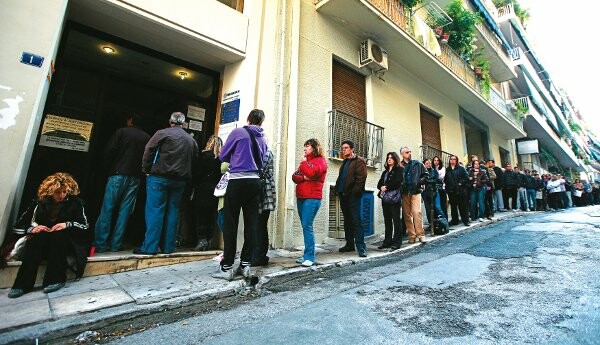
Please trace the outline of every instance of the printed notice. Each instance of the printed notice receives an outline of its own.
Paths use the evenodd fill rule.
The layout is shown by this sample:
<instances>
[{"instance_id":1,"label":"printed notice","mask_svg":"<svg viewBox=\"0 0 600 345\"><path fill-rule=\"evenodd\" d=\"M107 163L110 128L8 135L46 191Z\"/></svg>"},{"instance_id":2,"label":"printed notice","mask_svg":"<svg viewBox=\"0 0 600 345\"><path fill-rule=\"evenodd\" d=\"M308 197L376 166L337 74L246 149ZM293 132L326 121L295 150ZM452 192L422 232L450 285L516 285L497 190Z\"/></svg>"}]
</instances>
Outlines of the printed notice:
<instances>
[{"instance_id":1,"label":"printed notice","mask_svg":"<svg viewBox=\"0 0 600 345\"><path fill-rule=\"evenodd\" d=\"M65 117L48 114L45 118L40 139L39 145L44 146L64 149L77 151L88 152L93 124L92 122L78 120Z\"/></svg>"},{"instance_id":2,"label":"printed notice","mask_svg":"<svg viewBox=\"0 0 600 345\"><path fill-rule=\"evenodd\" d=\"M189 129L192 130L198 131L202 131L203 123L204 122L191 120L189 122Z\"/></svg>"},{"instance_id":3,"label":"printed notice","mask_svg":"<svg viewBox=\"0 0 600 345\"><path fill-rule=\"evenodd\" d=\"M188 109L187 116L188 118L200 121L204 121L205 117L206 109L190 105L189 104Z\"/></svg>"},{"instance_id":4,"label":"printed notice","mask_svg":"<svg viewBox=\"0 0 600 345\"><path fill-rule=\"evenodd\" d=\"M220 122L221 125L236 122L239 120L240 102L240 90L227 93L224 95L221 107Z\"/></svg>"}]
</instances>

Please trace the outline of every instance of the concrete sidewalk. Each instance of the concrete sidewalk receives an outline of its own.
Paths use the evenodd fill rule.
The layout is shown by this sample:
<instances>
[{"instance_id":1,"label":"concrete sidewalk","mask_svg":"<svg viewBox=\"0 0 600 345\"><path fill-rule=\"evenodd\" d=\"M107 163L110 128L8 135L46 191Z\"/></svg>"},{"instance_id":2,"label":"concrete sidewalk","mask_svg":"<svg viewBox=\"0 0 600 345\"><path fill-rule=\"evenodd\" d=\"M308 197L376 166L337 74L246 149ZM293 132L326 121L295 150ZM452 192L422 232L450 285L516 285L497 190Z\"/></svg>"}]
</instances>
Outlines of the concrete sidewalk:
<instances>
[{"instance_id":1,"label":"concrete sidewalk","mask_svg":"<svg viewBox=\"0 0 600 345\"><path fill-rule=\"evenodd\" d=\"M216 260L204 260L172 265L83 278L77 282L69 281L64 289L46 295L39 289L16 299L9 299L7 295L10 289L0 289L0 344L22 340L44 338L52 334L51 338L69 334L76 334L112 322L133 318L138 315L145 315L190 304L232 296L250 287L251 283L239 278L231 282L211 278L209 274L219 266ZM294 260L302 255L302 250L273 250L268 254L271 258L269 266L253 268L253 272L259 279L256 285L259 287L275 279L314 271L325 270L371 260L418 248L421 244L408 244L404 241L402 248L394 252L376 249L381 242L381 238L373 238L366 241L368 245L368 258L360 258L357 253L339 253L337 249L344 244L342 240L329 239L323 244L317 246L317 265L312 267L301 267ZM427 235L427 241L433 241L508 218L523 215L523 212L498 212L492 221L474 222L468 228L462 225L453 227L448 235L436 236Z\"/></svg>"}]
</instances>

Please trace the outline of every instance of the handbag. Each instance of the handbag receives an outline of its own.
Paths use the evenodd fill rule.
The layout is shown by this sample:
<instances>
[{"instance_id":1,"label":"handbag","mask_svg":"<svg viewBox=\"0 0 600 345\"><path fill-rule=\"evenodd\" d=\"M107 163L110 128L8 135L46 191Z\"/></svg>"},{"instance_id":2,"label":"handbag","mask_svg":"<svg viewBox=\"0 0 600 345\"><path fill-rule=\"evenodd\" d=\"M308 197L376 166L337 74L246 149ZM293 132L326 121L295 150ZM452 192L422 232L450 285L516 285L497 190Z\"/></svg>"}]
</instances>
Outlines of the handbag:
<instances>
[{"instance_id":1,"label":"handbag","mask_svg":"<svg viewBox=\"0 0 600 345\"><path fill-rule=\"evenodd\" d=\"M383 194L381 198L382 198L382 202L386 203L387 204L396 204L400 202L401 198L401 193L399 189L395 189L397 190L388 191L384 193Z\"/></svg>"},{"instance_id":2,"label":"handbag","mask_svg":"<svg viewBox=\"0 0 600 345\"><path fill-rule=\"evenodd\" d=\"M214 190L214 196L219 197L221 197L225 195L228 184L229 178L229 172L225 172L217 184Z\"/></svg>"}]
</instances>

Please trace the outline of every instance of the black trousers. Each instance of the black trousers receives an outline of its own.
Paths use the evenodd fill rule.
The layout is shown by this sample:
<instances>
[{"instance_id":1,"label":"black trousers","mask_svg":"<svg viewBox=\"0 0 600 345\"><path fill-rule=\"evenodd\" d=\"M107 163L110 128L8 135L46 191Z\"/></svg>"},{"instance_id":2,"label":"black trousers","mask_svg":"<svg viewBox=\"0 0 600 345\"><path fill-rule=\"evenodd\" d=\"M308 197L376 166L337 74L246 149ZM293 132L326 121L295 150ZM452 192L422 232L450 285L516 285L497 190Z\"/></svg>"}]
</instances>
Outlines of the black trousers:
<instances>
[{"instance_id":1,"label":"black trousers","mask_svg":"<svg viewBox=\"0 0 600 345\"><path fill-rule=\"evenodd\" d=\"M194 206L193 212L195 230L198 242L202 239L211 240L216 226L216 219L218 203L218 199L214 197L201 196L203 197L195 197L193 202Z\"/></svg>"},{"instance_id":2,"label":"black trousers","mask_svg":"<svg viewBox=\"0 0 600 345\"><path fill-rule=\"evenodd\" d=\"M469 222L469 217L467 207L467 195L466 191L457 191L453 192L447 191L448 196L451 210L451 223L458 224L459 218L459 212L461 221L465 224Z\"/></svg>"},{"instance_id":3,"label":"black trousers","mask_svg":"<svg viewBox=\"0 0 600 345\"><path fill-rule=\"evenodd\" d=\"M493 199L495 192L496 191L492 189L485 191L485 197L484 201L485 205L485 216L488 217L493 217L494 215L494 208Z\"/></svg>"},{"instance_id":4,"label":"black trousers","mask_svg":"<svg viewBox=\"0 0 600 345\"><path fill-rule=\"evenodd\" d=\"M260 194L260 180L257 178L247 178L245 179L230 179L224 199L224 225L223 234L224 248L223 259L221 262L222 269L228 270L234 265L240 211L243 210L244 226L244 241L240 257L241 264L245 266L251 263L257 231L258 217L258 209Z\"/></svg>"},{"instance_id":5,"label":"black trousers","mask_svg":"<svg viewBox=\"0 0 600 345\"><path fill-rule=\"evenodd\" d=\"M51 232L42 232L34 235L26 241L22 263L17 274L13 287L14 288L22 289L27 292L33 289L37 275L38 268L42 260L46 259L47 265L43 281L43 287L53 284L60 283L64 283L66 280L67 260L66 259L70 245L70 240L66 230Z\"/></svg>"},{"instance_id":6,"label":"black trousers","mask_svg":"<svg viewBox=\"0 0 600 345\"><path fill-rule=\"evenodd\" d=\"M385 227L385 237L383 243L384 246L389 246L400 247L402 239L405 233L405 230L402 225L401 214L401 203L394 204L382 203L382 207Z\"/></svg>"},{"instance_id":7,"label":"black trousers","mask_svg":"<svg viewBox=\"0 0 600 345\"><path fill-rule=\"evenodd\" d=\"M516 209L517 203L517 188L515 187L504 187L503 190L503 199L504 205L507 210L509 209L509 204L508 201L510 197L511 199L511 207L510 209Z\"/></svg>"},{"instance_id":8,"label":"black trousers","mask_svg":"<svg viewBox=\"0 0 600 345\"><path fill-rule=\"evenodd\" d=\"M364 232L362 226L361 216L360 211L361 197L349 196L342 195L344 196L340 196L340 205L344 219L344 228L346 244L345 246L354 248L355 244L357 250L366 250L366 245L364 241Z\"/></svg>"},{"instance_id":9,"label":"black trousers","mask_svg":"<svg viewBox=\"0 0 600 345\"><path fill-rule=\"evenodd\" d=\"M259 262L269 260L267 255L269 247L268 228L267 229L268 221L271 211L269 210L263 210L258 216L258 221L256 238L256 242L253 253L252 258L252 262Z\"/></svg>"}]
</instances>

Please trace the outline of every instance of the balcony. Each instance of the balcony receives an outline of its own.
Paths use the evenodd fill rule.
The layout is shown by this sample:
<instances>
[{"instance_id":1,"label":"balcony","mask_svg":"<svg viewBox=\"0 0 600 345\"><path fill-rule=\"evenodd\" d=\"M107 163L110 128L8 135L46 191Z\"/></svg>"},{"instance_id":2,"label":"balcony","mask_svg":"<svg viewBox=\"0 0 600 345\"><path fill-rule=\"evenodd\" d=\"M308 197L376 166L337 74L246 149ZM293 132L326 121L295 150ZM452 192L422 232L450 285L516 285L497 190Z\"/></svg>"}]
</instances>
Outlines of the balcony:
<instances>
[{"instance_id":1,"label":"balcony","mask_svg":"<svg viewBox=\"0 0 600 345\"><path fill-rule=\"evenodd\" d=\"M330 159L342 159L340 148L341 144L344 140L349 140L353 141L355 145L354 152L365 159L368 166L374 167L378 164L381 164L383 160L383 142L384 128L348 114L336 109L329 112L329 137L328 154Z\"/></svg>"},{"instance_id":2,"label":"balcony","mask_svg":"<svg viewBox=\"0 0 600 345\"><path fill-rule=\"evenodd\" d=\"M420 160L431 159L436 156L440 158L441 161L444 166L448 166L449 164L449 160L450 156L455 155L427 145L423 145L419 147L421 148L421 153Z\"/></svg>"},{"instance_id":3,"label":"balcony","mask_svg":"<svg viewBox=\"0 0 600 345\"><path fill-rule=\"evenodd\" d=\"M533 139L538 139L541 146L554 157L564 168L579 168L578 160L574 153L566 141L559 137L550 125L548 120L540 112L538 107L531 97L522 97L512 100L516 104L521 104L522 108L526 110L527 115L524 123L524 127L527 132L527 137Z\"/></svg>"},{"instance_id":4,"label":"balcony","mask_svg":"<svg viewBox=\"0 0 600 345\"><path fill-rule=\"evenodd\" d=\"M351 32L362 39L373 38L388 51L388 59L395 62L408 70L422 81L446 96L470 113L476 116L485 123L494 124L494 128L506 138L519 138L525 136L525 132L519 124L503 114L502 108L507 106L492 103L491 96L484 95L479 88L479 82L471 67L447 46L441 45L441 53L438 57L431 52L414 37L410 29L410 17L402 4L396 0L322 0L316 3L316 10L344 26L344 30Z\"/></svg>"}]
</instances>

